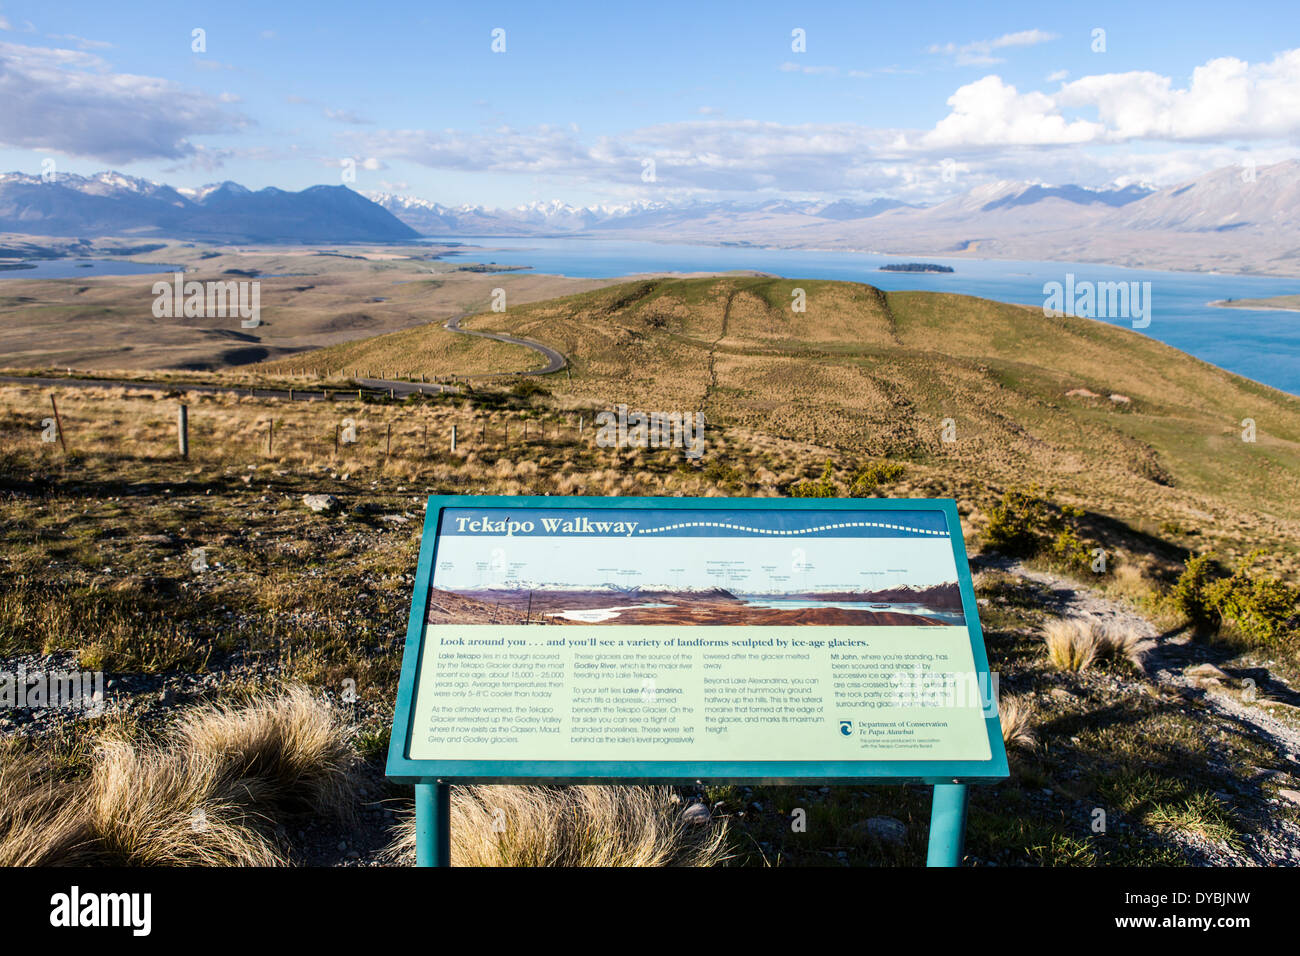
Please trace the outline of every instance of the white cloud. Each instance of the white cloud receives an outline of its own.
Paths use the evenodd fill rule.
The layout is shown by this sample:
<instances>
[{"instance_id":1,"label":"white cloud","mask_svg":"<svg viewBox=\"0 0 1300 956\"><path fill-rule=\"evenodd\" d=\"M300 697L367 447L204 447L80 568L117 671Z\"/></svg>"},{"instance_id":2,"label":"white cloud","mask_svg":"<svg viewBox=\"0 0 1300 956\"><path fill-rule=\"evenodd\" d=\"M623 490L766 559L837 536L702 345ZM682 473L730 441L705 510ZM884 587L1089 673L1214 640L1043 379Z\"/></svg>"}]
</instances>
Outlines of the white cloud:
<instances>
[{"instance_id":1,"label":"white cloud","mask_svg":"<svg viewBox=\"0 0 1300 956\"><path fill-rule=\"evenodd\" d=\"M786 61L781 64L779 68L781 72L796 72L811 75L834 75L839 72L837 67L831 66L802 65L790 61Z\"/></svg>"},{"instance_id":2,"label":"white cloud","mask_svg":"<svg viewBox=\"0 0 1300 956\"><path fill-rule=\"evenodd\" d=\"M49 39L70 43L74 46L81 50L104 49L112 48L111 42L92 40L69 34L64 35L48 35Z\"/></svg>"},{"instance_id":3,"label":"white cloud","mask_svg":"<svg viewBox=\"0 0 1300 956\"><path fill-rule=\"evenodd\" d=\"M1270 62L1253 65L1232 57L1214 59L1194 70L1188 87L1177 90L1170 78L1146 71L1084 77L1066 85L1055 98L1060 106L1095 109L1112 142L1141 139L1190 140L1281 138L1300 134L1300 49L1279 54Z\"/></svg>"},{"instance_id":4,"label":"white cloud","mask_svg":"<svg viewBox=\"0 0 1300 956\"><path fill-rule=\"evenodd\" d=\"M790 61L785 61L777 68L783 72L796 72L811 75L827 75L836 76L843 75L851 78L860 79L869 78L876 75L890 75L918 73L921 71L909 69L903 69L896 66L886 66L868 70L860 69L848 69L842 71L839 67L831 66L804 65Z\"/></svg>"},{"instance_id":5,"label":"white cloud","mask_svg":"<svg viewBox=\"0 0 1300 956\"><path fill-rule=\"evenodd\" d=\"M387 130L343 135L351 150L436 168L481 172L568 176L579 181L640 186L643 158L656 160L656 190L727 191L778 189L800 192L811 190L857 190L893 180L880 174L876 164L898 138L895 132L875 130L850 123L789 126L777 123L713 118L643 127L584 143L573 130L544 126L525 130L503 127L489 133L455 131Z\"/></svg>"},{"instance_id":6,"label":"white cloud","mask_svg":"<svg viewBox=\"0 0 1300 956\"><path fill-rule=\"evenodd\" d=\"M373 122L352 110L324 108L323 111L325 118L338 122L350 125L366 125Z\"/></svg>"},{"instance_id":7,"label":"white cloud","mask_svg":"<svg viewBox=\"0 0 1300 956\"><path fill-rule=\"evenodd\" d=\"M951 56L957 65L990 65L1003 62L1003 58L994 56L993 51L1002 49L1037 45L1057 39L1057 35L1036 29L1031 29L1006 34L990 40L976 41L962 45L952 43L931 45L927 51L932 54Z\"/></svg>"},{"instance_id":8,"label":"white cloud","mask_svg":"<svg viewBox=\"0 0 1300 956\"><path fill-rule=\"evenodd\" d=\"M191 136L240 130L248 120L225 109L217 99L160 78L112 72L103 60L86 52L0 43L0 144L17 148L55 150L71 155L98 158L115 164L150 158L182 158L196 153Z\"/></svg>"},{"instance_id":9,"label":"white cloud","mask_svg":"<svg viewBox=\"0 0 1300 956\"><path fill-rule=\"evenodd\" d=\"M953 111L920 140L921 145L928 148L994 145L1028 146L1083 143L1097 138L1104 130L1100 124L1079 120L1070 122L1060 115L1052 98L1040 92L1019 93L1015 87L1004 83L1000 77L991 75L958 89L947 101Z\"/></svg>"},{"instance_id":10,"label":"white cloud","mask_svg":"<svg viewBox=\"0 0 1300 956\"><path fill-rule=\"evenodd\" d=\"M942 197L989 180L1008 179L1101 186L1145 181L1165 185L1241 161L1240 143L1248 141L1259 164L1300 156L1300 83L1300 50L1258 66L1231 59L1213 60L1194 71L1185 90L1153 73L1104 74L1067 82L1052 92L1017 88L995 74L958 87L948 100L949 113L928 130L876 128L849 122L796 125L702 115L694 119L626 130L595 138L567 126L502 127L492 130L353 129L338 134L345 155L370 156L448 170L530 176L618 194L666 198L706 195L868 195L885 193L920 202ZM940 180L939 161L952 157L961 171L956 185ZM657 182L649 186L639 180L644 158L655 159Z\"/></svg>"},{"instance_id":11,"label":"white cloud","mask_svg":"<svg viewBox=\"0 0 1300 956\"><path fill-rule=\"evenodd\" d=\"M1217 58L1195 68L1187 88L1176 88L1172 79L1146 70L1087 76L1066 84L1054 95L1033 91L1022 94L993 74L959 88L948 101L953 111L918 141L927 148L1107 143L1138 141L1199 141L1252 140L1286 138L1300 134L1300 50L1290 50L1265 63L1253 65L1235 58ZM1077 117L1081 112L1095 114L1096 121ZM1075 111L1076 118L1067 117L1066 110Z\"/></svg>"}]
</instances>

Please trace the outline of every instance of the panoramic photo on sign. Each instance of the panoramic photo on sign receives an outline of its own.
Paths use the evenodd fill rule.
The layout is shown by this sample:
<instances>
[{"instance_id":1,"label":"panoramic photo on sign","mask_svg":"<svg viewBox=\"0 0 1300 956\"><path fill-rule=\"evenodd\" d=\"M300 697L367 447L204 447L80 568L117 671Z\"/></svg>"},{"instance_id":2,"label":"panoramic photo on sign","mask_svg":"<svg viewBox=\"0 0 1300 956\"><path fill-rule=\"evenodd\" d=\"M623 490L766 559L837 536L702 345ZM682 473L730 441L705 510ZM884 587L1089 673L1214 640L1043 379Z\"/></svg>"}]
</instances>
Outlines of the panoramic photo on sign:
<instances>
[{"instance_id":1,"label":"panoramic photo on sign","mask_svg":"<svg viewBox=\"0 0 1300 956\"><path fill-rule=\"evenodd\" d=\"M413 761L662 761L706 765L719 762L988 761L995 692L965 611L949 516L936 502L852 502L850 507L792 507L790 502L671 501L631 506L550 498L537 507L490 499L444 507L431 500L429 524L437 534L426 598L406 757Z\"/></svg>"}]
</instances>

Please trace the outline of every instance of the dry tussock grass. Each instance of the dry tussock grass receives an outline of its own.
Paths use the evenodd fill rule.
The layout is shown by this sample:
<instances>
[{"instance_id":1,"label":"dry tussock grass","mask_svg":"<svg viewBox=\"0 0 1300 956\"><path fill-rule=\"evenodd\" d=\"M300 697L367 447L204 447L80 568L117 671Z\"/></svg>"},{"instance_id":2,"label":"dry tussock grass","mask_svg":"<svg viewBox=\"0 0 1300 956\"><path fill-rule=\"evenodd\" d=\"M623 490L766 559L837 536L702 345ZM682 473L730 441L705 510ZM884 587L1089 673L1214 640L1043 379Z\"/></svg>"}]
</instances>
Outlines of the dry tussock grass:
<instances>
[{"instance_id":1,"label":"dry tussock grass","mask_svg":"<svg viewBox=\"0 0 1300 956\"><path fill-rule=\"evenodd\" d=\"M1030 697L1023 695L1001 695L999 701L999 714L1004 744L1009 749L1017 749L1031 750L1037 745L1037 736L1033 729L1034 707Z\"/></svg>"},{"instance_id":2,"label":"dry tussock grass","mask_svg":"<svg viewBox=\"0 0 1300 956\"><path fill-rule=\"evenodd\" d=\"M1058 670L1080 672L1086 670L1098 661L1128 661L1140 670L1143 663L1143 642L1135 633L1106 628L1090 618L1058 618L1049 621L1043 628L1043 636L1049 660Z\"/></svg>"},{"instance_id":3,"label":"dry tussock grass","mask_svg":"<svg viewBox=\"0 0 1300 956\"><path fill-rule=\"evenodd\" d=\"M700 828L681 821L681 806L669 787L591 786L556 788L533 786L482 786L453 788L451 814L452 866L513 867L609 867L716 866L730 858L726 823ZM396 829L396 839L387 852L389 860L413 863L415 851L414 816L408 816Z\"/></svg>"},{"instance_id":4,"label":"dry tussock grass","mask_svg":"<svg viewBox=\"0 0 1300 956\"><path fill-rule=\"evenodd\" d=\"M92 856L84 850L92 836L84 806L88 791L84 783L60 777L44 754L24 749L14 741L0 742L0 814L0 866L7 867L89 863Z\"/></svg>"},{"instance_id":5,"label":"dry tussock grass","mask_svg":"<svg viewBox=\"0 0 1300 956\"><path fill-rule=\"evenodd\" d=\"M155 741L111 733L98 740L87 776L61 776L38 753L8 753L0 764L0 791L7 797L0 807L0 865L279 865L287 862L285 849L274 837L275 824L281 816L307 810L346 818L354 805L351 770L355 758L349 743L349 729L332 708L298 685L272 698L239 706L205 705L185 716L165 738Z\"/></svg>"},{"instance_id":6,"label":"dry tussock grass","mask_svg":"<svg viewBox=\"0 0 1300 956\"><path fill-rule=\"evenodd\" d=\"M1136 603L1150 600L1156 593L1156 589L1147 576L1147 569L1133 564L1121 564L1115 571L1107 586L1107 590L1114 595Z\"/></svg>"}]
</instances>

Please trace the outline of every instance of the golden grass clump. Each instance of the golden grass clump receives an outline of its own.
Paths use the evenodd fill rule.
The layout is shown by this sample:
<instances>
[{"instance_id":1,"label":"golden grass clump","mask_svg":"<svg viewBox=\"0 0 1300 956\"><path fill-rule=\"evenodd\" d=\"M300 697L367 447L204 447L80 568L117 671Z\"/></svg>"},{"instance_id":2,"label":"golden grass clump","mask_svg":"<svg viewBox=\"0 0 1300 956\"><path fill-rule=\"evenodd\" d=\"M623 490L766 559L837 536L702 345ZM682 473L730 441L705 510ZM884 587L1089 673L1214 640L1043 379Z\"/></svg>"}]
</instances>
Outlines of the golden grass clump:
<instances>
[{"instance_id":1,"label":"golden grass clump","mask_svg":"<svg viewBox=\"0 0 1300 956\"><path fill-rule=\"evenodd\" d=\"M273 833L280 816L310 810L346 818L354 806L351 770L354 759L348 728L330 706L299 685L290 687L277 696L241 706L206 705L185 716L169 734L157 742L133 736L105 735L93 751L88 775L59 776L35 753L5 759L0 767L0 791L7 796L0 810L0 865L280 865L289 861Z\"/></svg>"},{"instance_id":2,"label":"golden grass clump","mask_svg":"<svg viewBox=\"0 0 1300 956\"><path fill-rule=\"evenodd\" d=\"M1143 569L1132 564L1121 564L1115 571L1108 590L1115 595L1137 602L1150 599L1155 594L1155 589L1144 573Z\"/></svg>"},{"instance_id":3,"label":"golden grass clump","mask_svg":"<svg viewBox=\"0 0 1300 956\"><path fill-rule=\"evenodd\" d=\"M94 761L86 808L94 851L108 859L136 865L249 865L270 866L282 862L280 851L257 830L261 815L250 807L266 795L259 780L249 777L242 795L222 787L223 762L196 753L191 760L169 748L118 740L103 741Z\"/></svg>"},{"instance_id":4,"label":"golden grass clump","mask_svg":"<svg viewBox=\"0 0 1300 956\"><path fill-rule=\"evenodd\" d=\"M535 786L477 786L453 788L451 814L452 866L512 867L699 867L720 865L730 858L727 823L699 829L681 819L680 805L670 788L586 785L559 788ZM414 815L409 815L396 829L396 838L385 854L391 862L413 863L415 851Z\"/></svg>"},{"instance_id":5,"label":"golden grass clump","mask_svg":"<svg viewBox=\"0 0 1300 956\"><path fill-rule=\"evenodd\" d=\"M349 772L354 758L348 743L349 728L329 705L314 697L306 687L294 684L270 702L237 708L221 704L207 705L184 718L177 729L177 743L181 748L218 769L217 782L221 789L237 789L255 780L275 802L293 809L344 817L353 809L353 791Z\"/></svg>"},{"instance_id":6,"label":"golden grass clump","mask_svg":"<svg viewBox=\"0 0 1300 956\"><path fill-rule=\"evenodd\" d=\"M42 753L24 749L17 740L0 742L0 791L4 796L0 801L0 866L8 867L49 865L53 863L90 863L89 855L81 851L92 835L82 806L86 790L84 782L62 778Z\"/></svg>"},{"instance_id":7,"label":"golden grass clump","mask_svg":"<svg viewBox=\"0 0 1300 956\"><path fill-rule=\"evenodd\" d=\"M1058 618L1050 621L1042 628L1049 661L1059 670L1078 672L1085 671L1098 661L1113 661L1126 660L1141 670L1143 656L1142 639L1132 632L1109 629L1088 618Z\"/></svg>"},{"instance_id":8,"label":"golden grass clump","mask_svg":"<svg viewBox=\"0 0 1300 956\"><path fill-rule=\"evenodd\" d=\"M999 714L1004 744L1008 749L1032 750L1037 745L1037 736L1032 726L1034 713L1033 702L1028 696L1007 694L1000 696L998 704Z\"/></svg>"}]
</instances>

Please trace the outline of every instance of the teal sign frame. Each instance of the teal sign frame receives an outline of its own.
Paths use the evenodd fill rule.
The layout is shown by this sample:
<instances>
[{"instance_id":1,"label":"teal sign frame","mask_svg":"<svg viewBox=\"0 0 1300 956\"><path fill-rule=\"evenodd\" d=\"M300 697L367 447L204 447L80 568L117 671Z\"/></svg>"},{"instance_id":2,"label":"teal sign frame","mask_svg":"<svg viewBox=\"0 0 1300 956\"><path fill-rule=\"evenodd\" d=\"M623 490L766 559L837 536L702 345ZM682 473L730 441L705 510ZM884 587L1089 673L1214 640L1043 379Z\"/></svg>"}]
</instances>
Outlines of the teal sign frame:
<instances>
[{"instance_id":1,"label":"teal sign frame","mask_svg":"<svg viewBox=\"0 0 1300 956\"><path fill-rule=\"evenodd\" d=\"M418 866L450 864L450 785L478 783L547 784L694 784L698 782L780 785L816 782L820 784L915 783L934 785L928 866L957 866L961 860L969 783L991 783L1008 778L1007 758L996 708L985 707L985 727L991 759L984 761L956 760L724 761L696 762L660 761L582 761L414 760L409 757L415 696L419 680L442 511L449 508L562 509L748 510L829 512L844 511L936 511L945 515L976 675L990 673L956 503L951 499L866 499L502 496L451 495L428 498L386 767L388 778L415 786Z\"/></svg>"}]
</instances>

